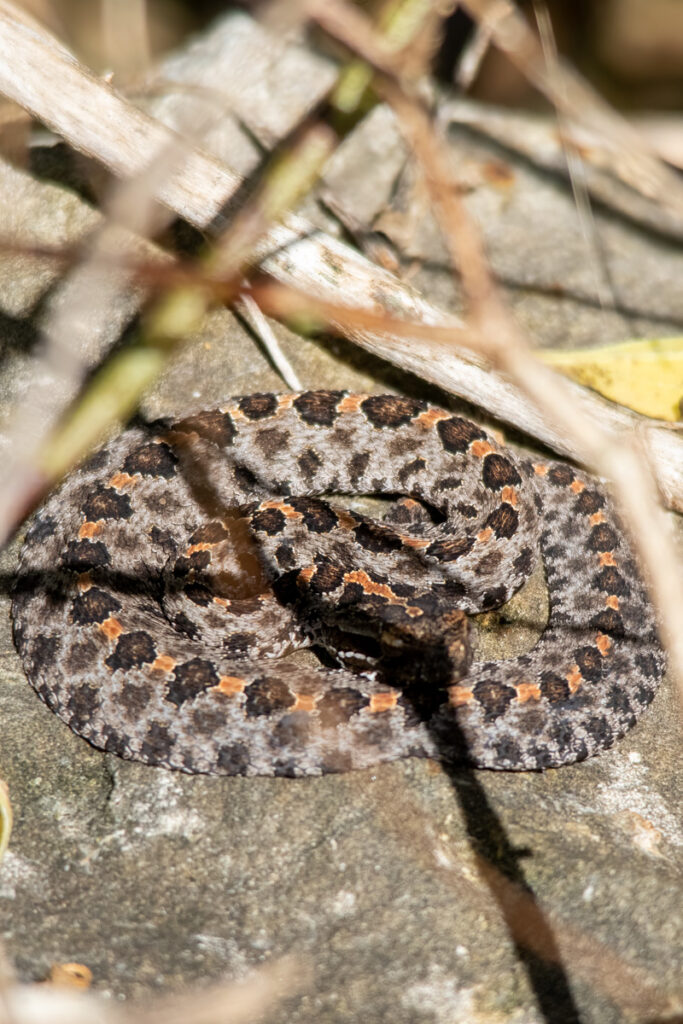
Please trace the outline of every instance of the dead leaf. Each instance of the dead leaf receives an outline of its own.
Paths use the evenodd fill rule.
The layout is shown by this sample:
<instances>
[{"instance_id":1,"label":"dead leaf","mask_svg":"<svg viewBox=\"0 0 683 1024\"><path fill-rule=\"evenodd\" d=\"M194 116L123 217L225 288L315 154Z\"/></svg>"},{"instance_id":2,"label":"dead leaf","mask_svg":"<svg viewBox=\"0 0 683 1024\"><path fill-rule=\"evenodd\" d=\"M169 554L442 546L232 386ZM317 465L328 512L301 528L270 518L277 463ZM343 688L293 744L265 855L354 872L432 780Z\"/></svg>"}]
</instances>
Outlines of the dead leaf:
<instances>
[{"instance_id":1,"label":"dead leaf","mask_svg":"<svg viewBox=\"0 0 683 1024\"><path fill-rule=\"evenodd\" d=\"M569 351L540 349L538 354L546 363L560 370L580 383L600 393L611 400L645 415L662 420L677 421L681 416L681 401L683 397L683 337L672 337L663 339L631 340L612 345Z\"/></svg>"}]
</instances>

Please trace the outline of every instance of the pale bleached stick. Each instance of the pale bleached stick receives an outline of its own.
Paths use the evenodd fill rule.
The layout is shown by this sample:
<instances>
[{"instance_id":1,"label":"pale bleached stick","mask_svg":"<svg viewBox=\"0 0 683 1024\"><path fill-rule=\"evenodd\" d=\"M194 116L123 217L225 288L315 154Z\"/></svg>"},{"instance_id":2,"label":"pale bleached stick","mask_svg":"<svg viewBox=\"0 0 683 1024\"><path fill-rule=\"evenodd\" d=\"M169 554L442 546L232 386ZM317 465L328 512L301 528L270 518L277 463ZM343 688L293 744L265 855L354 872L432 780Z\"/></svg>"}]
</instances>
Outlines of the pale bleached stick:
<instances>
[{"instance_id":1,"label":"pale bleached stick","mask_svg":"<svg viewBox=\"0 0 683 1024\"><path fill-rule=\"evenodd\" d=\"M441 354L437 363L429 346L416 340L396 339L380 332L355 331L351 339L372 352L488 410L562 454L577 458L580 454L571 438L558 431L511 381L457 349L459 321L427 302L416 292L345 245L317 231L300 218L291 217L286 225L273 231L262 248L265 268L280 282L293 283L328 301L389 310L395 316L453 328L453 352ZM45 31L27 27L12 4L0 0L0 90L66 138L73 147L96 158L117 174L133 176L174 134L133 106L88 72ZM576 385L567 385L572 398L603 427L617 432L637 430L641 435L665 502L683 512L683 437L668 427L656 425L624 409L614 406ZM194 148L189 163L161 186L157 197L195 226L206 227L241 182L216 159ZM216 55L216 81L223 71Z\"/></svg>"},{"instance_id":2,"label":"pale bleached stick","mask_svg":"<svg viewBox=\"0 0 683 1024\"><path fill-rule=\"evenodd\" d=\"M155 201L157 195L174 170L182 167L190 145L199 142L204 132L220 118L222 111L215 101L200 112L195 108L182 134L167 134L160 149L151 154L144 167L133 176L122 180L111 190L105 205L105 216L80 247L79 262L71 269L50 300L42 328L43 344L37 372L30 389L13 411L6 440L7 450L0 473L0 538L4 538L33 499L34 492L42 483L36 473L39 453L67 405L77 394L86 372L98 364L105 354L109 338L107 328L112 310L123 305L123 297L131 288L141 238L158 232L170 222L173 214ZM147 256L148 260L169 259L149 245ZM143 300L138 289L137 301Z\"/></svg>"},{"instance_id":3,"label":"pale bleached stick","mask_svg":"<svg viewBox=\"0 0 683 1024\"><path fill-rule=\"evenodd\" d=\"M257 337L264 351L282 378L286 386L293 391L298 391L302 389L302 384L296 372L284 353L274 332L260 308L250 295L245 292L235 304L235 311L241 315Z\"/></svg>"},{"instance_id":4,"label":"pale bleached stick","mask_svg":"<svg viewBox=\"0 0 683 1024\"><path fill-rule=\"evenodd\" d=\"M144 171L152 159L172 142L173 133L126 101L83 66L71 53L38 23L30 24L24 12L8 0L0 0L0 91L52 128L78 150L96 159L118 176L128 178ZM159 183L155 197L191 223L204 225L212 219L241 183L240 179L221 163L198 149L190 148L183 164L172 177Z\"/></svg>"},{"instance_id":5,"label":"pale bleached stick","mask_svg":"<svg viewBox=\"0 0 683 1024\"><path fill-rule=\"evenodd\" d=\"M683 585L672 533L655 496L649 466L631 437L617 438L571 404L571 395L561 378L553 374L535 358L522 331L518 328L492 275L485 254L482 235L455 186L447 149L435 131L425 105L411 93L410 85L402 79L400 67L374 30L372 24L360 11L341 0L308 0L308 10L317 23L378 71L376 86L397 115L399 126L421 167L427 188L439 218L452 266L459 271L468 306L474 348L516 380L540 413L546 417L576 445L583 459L608 480L623 515L624 521L649 576L650 593L659 618L660 632L670 654L670 667L683 701Z\"/></svg>"},{"instance_id":6,"label":"pale bleached stick","mask_svg":"<svg viewBox=\"0 0 683 1024\"><path fill-rule=\"evenodd\" d=\"M437 354L426 341L356 328L346 335L373 353L489 411L565 456L580 459L578 447L572 437L554 425L509 378L491 369L484 360L458 349L458 342L463 330L461 321L436 308L391 275L375 267L368 273L367 262L339 241L321 234L299 239L290 226L284 226L270 235L280 241L286 260L279 252L263 261L262 267L278 281L332 302L390 311L394 317L451 329L453 346L450 351L440 346ZM660 424L607 401L570 380L566 380L567 407L577 407L603 428L618 434L638 434L645 448L665 504L683 513L683 435L679 428Z\"/></svg>"}]
</instances>

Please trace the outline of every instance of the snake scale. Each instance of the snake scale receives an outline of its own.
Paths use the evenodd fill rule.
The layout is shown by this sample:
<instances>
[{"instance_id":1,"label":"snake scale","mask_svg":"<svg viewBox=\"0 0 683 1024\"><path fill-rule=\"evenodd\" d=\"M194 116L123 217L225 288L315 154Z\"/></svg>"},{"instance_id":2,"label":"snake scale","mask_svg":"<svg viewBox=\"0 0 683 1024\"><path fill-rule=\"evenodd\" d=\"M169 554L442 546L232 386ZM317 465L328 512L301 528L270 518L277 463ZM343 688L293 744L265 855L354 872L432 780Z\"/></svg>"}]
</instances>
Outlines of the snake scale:
<instances>
[{"instance_id":1,"label":"snake scale","mask_svg":"<svg viewBox=\"0 0 683 1024\"><path fill-rule=\"evenodd\" d=\"M413 755L498 769L541 769L584 759L610 745L652 700L665 666L648 597L610 502L598 480L562 463L521 460L469 420L408 397L310 391L289 395L259 394L232 399L222 408L131 429L100 450L64 482L38 513L25 540L13 600L14 637L29 679L46 704L91 744L124 757L194 773L298 776L350 770ZM549 584L549 623L530 653L499 662L472 662L467 615L502 605L530 574L540 549ZM329 502L322 495L384 495L389 512L379 521ZM285 657L295 647L314 645L321 653L319 666Z\"/></svg>"}]
</instances>

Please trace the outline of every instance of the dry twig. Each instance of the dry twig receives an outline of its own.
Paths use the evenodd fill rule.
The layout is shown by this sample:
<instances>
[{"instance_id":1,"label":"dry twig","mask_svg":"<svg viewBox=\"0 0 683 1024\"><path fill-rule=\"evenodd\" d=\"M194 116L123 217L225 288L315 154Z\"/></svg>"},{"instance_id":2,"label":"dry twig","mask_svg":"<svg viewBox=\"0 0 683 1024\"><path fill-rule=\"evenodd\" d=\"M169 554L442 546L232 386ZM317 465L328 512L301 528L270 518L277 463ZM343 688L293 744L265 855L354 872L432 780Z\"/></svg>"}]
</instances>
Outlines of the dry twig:
<instances>
[{"instance_id":1,"label":"dry twig","mask_svg":"<svg viewBox=\"0 0 683 1024\"><path fill-rule=\"evenodd\" d=\"M678 178L648 147L639 133L624 119L620 117L576 71L558 62L548 65L541 45L522 14L510 0L464 0L464 5L479 25L488 30L493 41L523 73L566 117L592 131L606 153L611 154L612 171L632 187L679 214L683 211L683 186Z\"/></svg>"},{"instance_id":2,"label":"dry twig","mask_svg":"<svg viewBox=\"0 0 683 1024\"><path fill-rule=\"evenodd\" d=\"M546 419L516 386L458 347L458 321L424 300L416 292L339 241L314 231L302 218L289 217L285 225L271 231L260 250L264 267L279 281L303 289L322 301L343 304L351 293L358 306L426 324L449 326L453 337L452 352L442 354L438 365L429 346L394 340L388 332L356 330L349 337L376 354L479 405L565 455L580 457L575 445ZM174 134L117 96L109 87L92 77L42 29L27 30L13 4L0 0L0 88L65 137L76 149L94 156L116 173L131 177L145 164L140 155L154 152ZM639 431L665 501L672 507L683 510L683 439L676 433L604 401L579 386L569 385L572 406L578 405L604 427L619 432ZM169 180L157 197L198 228L207 225L240 184L239 179L216 160L194 149L190 166ZM215 52L213 72L217 88L225 72L219 51ZM52 83L64 76L65 87L56 92ZM211 68L203 67L204 83L211 81Z\"/></svg>"},{"instance_id":3,"label":"dry twig","mask_svg":"<svg viewBox=\"0 0 683 1024\"><path fill-rule=\"evenodd\" d=\"M576 397L580 390L560 382L533 361L493 287L477 238L456 195L450 193L449 170L420 107L398 87L392 55L370 35L368 24L358 12L328 1L311 5L317 19L383 74L386 89L419 156L429 169L428 177L450 225L449 238L456 245L480 342L480 351L514 377L532 400L527 400L504 378L490 373L481 364L453 353L434 370L432 350L396 345L388 335L355 333L354 340L489 408L492 385L496 386L495 413L566 453L585 458L608 476L616 474L642 540L646 564L665 564L671 553L663 550L665 533L657 528L657 512L647 498L633 498L633 479L643 479L638 463L621 448L618 459L595 423L578 417ZM140 154L153 152L171 133L129 106L65 57L63 49L29 32L6 0L0 4L0 43L0 87L4 88L2 46L9 45L23 53L31 74L10 82L12 96L65 134L74 145L96 154L118 173L134 173L141 168ZM336 298L350 289L359 303L377 309L377 296L386 288L386 303L408 318L452 326L454 340L466 341L452 320L338 243L319 237L302 238L307 226L292 218L287 226L274 230L260 250L267 270L284 282L293 280L321 298ZM237 183L217 162L192 149L181 171L158 187L157 196L195 223L205 223ZM671 504L683 507L682 459L670 456L683 448L683 439L660 428L644 427L643 438L650 450L663 492ZM683 600L678 600L678 580L669 572L669 583L658 582L657 601L673 643L674 662L683 668L683 631L676 623ZM584 394L579 405L599 411L599 420L627 429L643 421L627 412L610 410L606 404ZM55 71L65 76L64 103L55 102L55 91L46 84ZM201 181L201 211L191 186ZM621 473L630 458L634 467L624 480ZM102 131L102 124L113 124L113 131ZM97 108L97 132L91 113Z\"/></svg>"},{"instance_id":4,"label":"dry twig","mask_svg":"<svg viewBox=\"0 0 683 1024\"><path fill-rule=\"evenodd\" d=\"M650 472L639 448L626 437L617 440L574 406L564 381L536 360L527 342L508 311L488 267L479 230L471 218L454 183L448 156L419 100L410 96L397 73L396 63L373 32L371 23L359 12L333 0L312 0L309 8L318 23L365 59L379 74L378 87L395 110L403 132L421 165L434 203L439 212L452 263L460 272L476 340L475 350L483 354L491 364L509 375L551 422L572 439L581 459L609 481L650 580L651 591L671 659L671 668L683 694L683 573L676 567L675 545L670 528L657 502Z\"/></svg>"}]
</instances>

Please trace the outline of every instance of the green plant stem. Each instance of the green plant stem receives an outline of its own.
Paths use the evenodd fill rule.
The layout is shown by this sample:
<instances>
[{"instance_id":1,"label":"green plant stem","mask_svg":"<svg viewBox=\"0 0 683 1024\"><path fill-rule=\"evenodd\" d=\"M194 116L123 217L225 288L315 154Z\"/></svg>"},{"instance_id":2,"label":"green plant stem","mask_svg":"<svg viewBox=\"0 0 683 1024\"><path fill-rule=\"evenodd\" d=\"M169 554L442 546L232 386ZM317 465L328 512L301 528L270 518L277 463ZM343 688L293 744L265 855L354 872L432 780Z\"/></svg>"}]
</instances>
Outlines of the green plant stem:
<instances>
[{"instance_id":1,"label":"green plant stem","mask_svg":"<svg viewBox=\"0 0 683 1024\"><path fill-rule=\"evenodd\" d=\"M163 370L181 342L200 327L205 314L216 301L216 288L210 286L209 279L220 280L221 301L228 302L234 297L254 257L256 247L273 224L281 220L313 186L340 139L328 125L319 122L304 127L285 152L274 156L258 188L221 237L200 257L199 271L205 271L207 283L177 287L151 304L131 345L108 360L44 446L37 466L47 485L59 479L111 430L129 420L143 394ZM416 34L431 5L425 0L390 0L379 16L380 27L393 47L404 45ZM330 106L344 113L358 112L373 71L363 62L351 59L340 73ZM349 119L346 130L353 126Z\"/></svg>"},{"instance_id":2,"label":"green plant stem","mask_svg":"<svg viewBox=\"0 0 683 1024\"><path fill-rule=\"evenodd\" d=\"M113 428L126 422L135 410L142 395L162 371L181 342L199 328L206 313L216 300L212 288L200 285L185 285L173 290L152 304L134 341L107 361L45 446L39 460L39 470L48 481L57 480ZM237 291L257 244L272 225L281 219L313 185L336 143L336 137L327 126L316 124L306 131L284 155L276 158L264 176L263 183L220 240L204 254L200 261L208 276L220 277L222 295L229 300Z\"/></svg>"}]
</instances>

